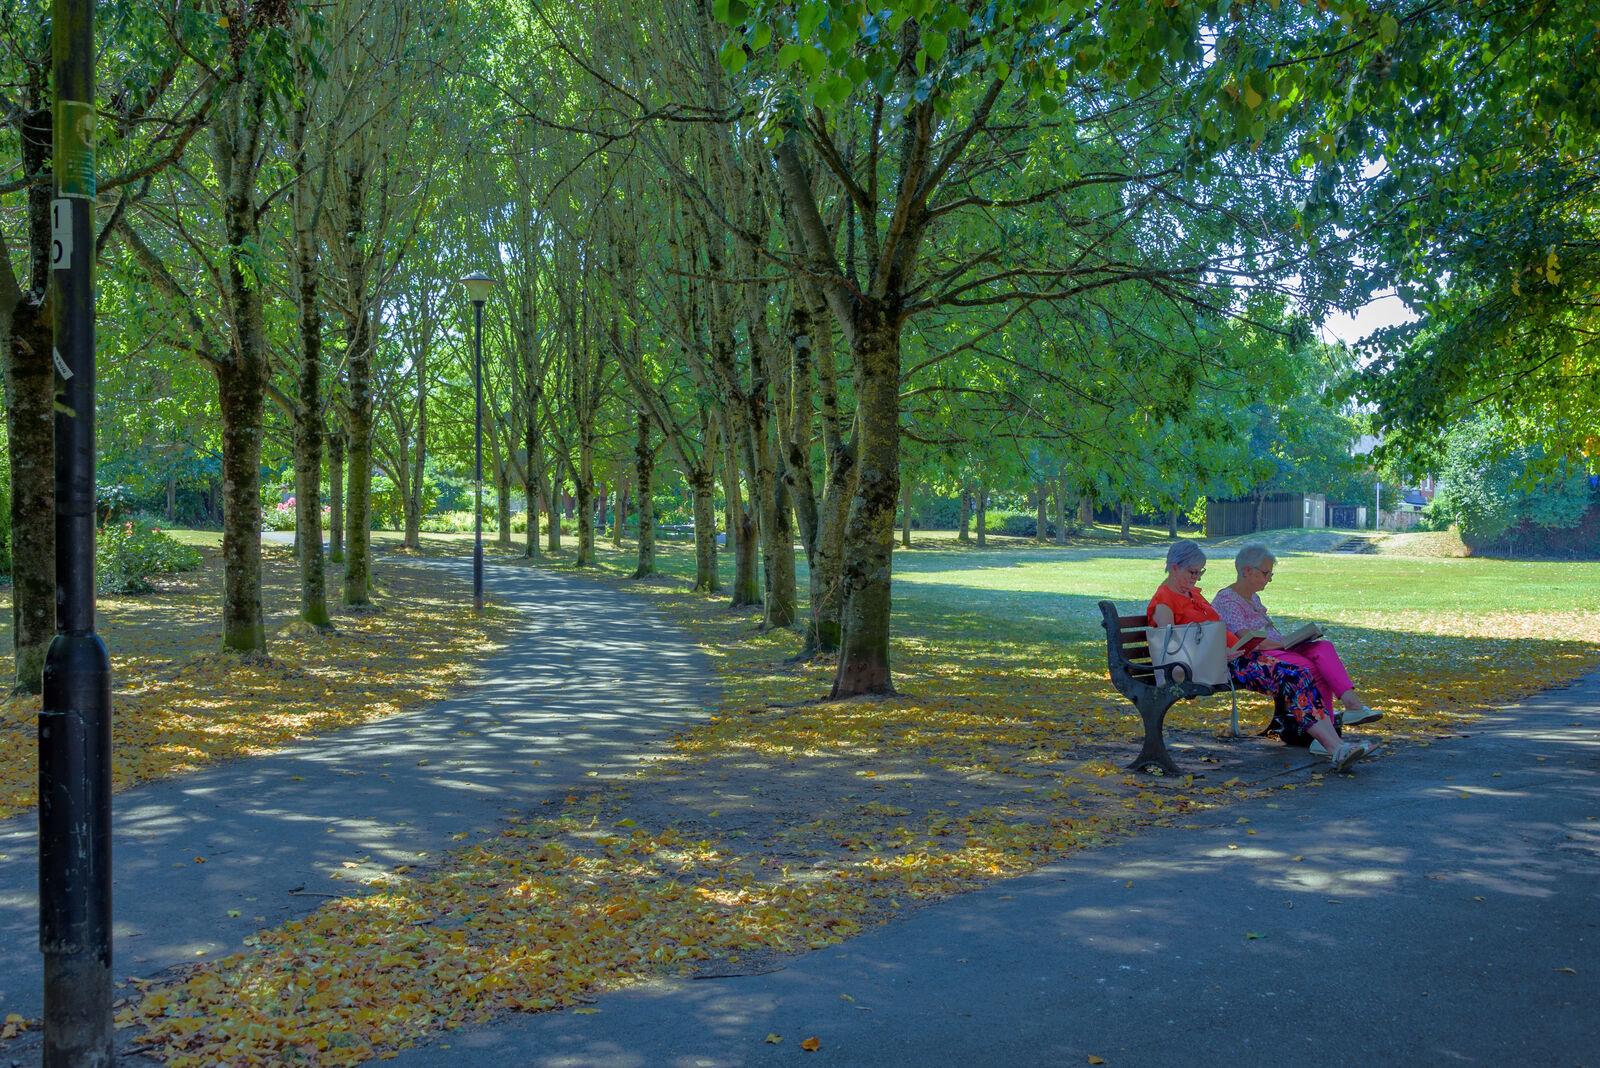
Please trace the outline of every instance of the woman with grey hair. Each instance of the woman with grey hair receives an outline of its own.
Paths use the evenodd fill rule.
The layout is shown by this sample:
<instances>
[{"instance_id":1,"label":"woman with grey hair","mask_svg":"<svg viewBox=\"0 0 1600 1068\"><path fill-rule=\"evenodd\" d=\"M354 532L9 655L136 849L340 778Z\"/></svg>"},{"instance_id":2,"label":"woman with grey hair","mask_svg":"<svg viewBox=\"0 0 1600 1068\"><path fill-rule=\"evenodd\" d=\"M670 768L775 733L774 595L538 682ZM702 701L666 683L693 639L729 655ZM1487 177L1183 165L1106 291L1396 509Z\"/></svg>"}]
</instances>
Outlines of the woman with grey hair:
<instances>
[{"instance_id":1,"label":"woman with grey hair","mask_svg":"<svg viewBox=\"0 0 1600 1068\"><path fill-rule=\"evenodd\" d=\"M1334 770L1342 770L1368 755L1375 748L1370 743L1341 740L1330 708L1320 705L1317 686L1309 668L1253 650L1245 653L1230 652L1229 669L1235 686L1284 698L1287 713L1293 717L1300 729L1321 745L1321 753L1328 755ZM1199 545L1186 539L1174 542L1167 555L1167 576L1146 607L1150 626L1170 626L1198 622L1222 621L1217 610L1207 601L1197 584L1205 571L1206 557ZM1236 644L1238 631L1224 623L1230 648Z\"/></svg>"},{"instance_id":2,"label":"woman with grey hair","mask_svg":"<svg viewBox=\"0 0 1600 1068\"><path fill-rule=\"evenodd\" d=\"M1367 705L1356 691L1347 669L1333 644L1325 639L1304 642L1289 650L1282 644L1283 636L1266 612L1259 595L1272 580L1277 560L1267 546L1259 542L1251 542L1241 547L1235 557L1236 581L1217 593L1214 607L1228 628L1238 634L1257 629L1269 635L1258 647L1264 655L1309 671L1315 681L1321 707L1332 714L1336 697L1344 708L1343 723L1348 726L1379 720L1381 713Z\"/></svg>"}]
</instances>

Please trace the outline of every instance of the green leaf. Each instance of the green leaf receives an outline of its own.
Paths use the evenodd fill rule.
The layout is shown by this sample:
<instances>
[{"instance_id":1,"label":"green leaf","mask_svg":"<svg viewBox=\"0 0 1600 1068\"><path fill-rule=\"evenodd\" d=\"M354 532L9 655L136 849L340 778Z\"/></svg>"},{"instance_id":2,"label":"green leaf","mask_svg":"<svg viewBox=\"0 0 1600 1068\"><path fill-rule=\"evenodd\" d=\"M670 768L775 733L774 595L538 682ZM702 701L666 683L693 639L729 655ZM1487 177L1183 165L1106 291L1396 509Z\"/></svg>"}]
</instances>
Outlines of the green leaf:
<instances>
[{"instance_id":1,"label":"green leaf","mask_svg":"<svg viewBox=\"0 0 1600 1068\"><path fill-rule=\"evenodd\" d=\"M801 62L804 67L809 78L815 79L821 75L825 65L825 58L821 51L811 45L801 45L799 54Z\"/></svg>"},{"instance_id":2,"label":"green leaf","mask_svg":"<svg viewBox=\"0 0 1600 1068\"><path fill-rule=\"evenodd\" d=\"M948 40L945 33L930 31L925 33L922 38L923 49L930 60L937 62L945 53L948 47Z\"/></svg>"},{"instance_id":3,"label":"green leaf","mask_svg":"<svg viewBox=\"0 0 1600 1068\"><path fill-rule=\"evenodd\" d=\"M1394 44L1398 37L1399 29L1399 23L1393 15L1386 13L1379 18L1377 30L1379 39L1385 46Z\"/></svg>"},{"instance_id":4,"label":"green leaf","mask_svg":"<svg viewBox=\"0 0 1600 1068\"><path fill-rule=\"evenodd\" d=\"M725 69L730 73L737 74L745 65L749 57L743 47L737 40L729 40L722 48L719 54L719 59Z\"/></svg>"},{"instance_id":5,"label":"green leaf","mask_svg":"<svg viewBox=\"0 0 1600 1068\"><path fill-rule=\"evenodd\" d=\"M793 65L801 58L802 46L794 42L790 42L782 47L777 54L776 63L780 69L785 69Z\"/></svg>"}]
</instances>

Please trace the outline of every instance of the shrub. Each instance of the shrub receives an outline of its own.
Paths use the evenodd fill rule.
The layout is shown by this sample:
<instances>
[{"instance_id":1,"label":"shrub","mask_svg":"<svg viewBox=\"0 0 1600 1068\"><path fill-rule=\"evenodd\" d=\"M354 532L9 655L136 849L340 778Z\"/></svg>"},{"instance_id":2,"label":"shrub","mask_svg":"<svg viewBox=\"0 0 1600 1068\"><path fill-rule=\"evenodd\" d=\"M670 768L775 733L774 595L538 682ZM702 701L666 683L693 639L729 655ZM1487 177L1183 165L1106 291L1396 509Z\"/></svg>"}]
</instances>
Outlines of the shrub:
<instances>
[{"instance_id":1,"label":"shrub","mask_svg":"<svg viewBox=\"0 0 1600 1068\"><path fill-rule=\"evenodd\" d=\"M474 528L474 513L470 510L452 511L423 516L420 521L420 529L425 532L436 533L462 533L471 532ZM489 518L485 515L485 527L489 526Z\"/></svg>"},{"instance_id":2,"label":"shrub","mask_svg":"<svg viewBox=\"0 0 1600 1068\"><path fill-rule=\"evenodd\" d=\"M921 529L948 530L957 529L960 524L960 497L927 497L913 502L913 527Z\"/></svg>"},{"instance_id":3,"label":"shrub","mask_svg":"<svg viewBox=\"0 0 1600 1068\"><path fill-rule=\"evenodd\" d=\"M98 532L96 548L97 586L102 593L142 593L154 589L148 580L151 575L191 571L200 567L202 560L199 550L179 542L153 525L133 519L108 524Z\"/></svg>"},{"instance_id":4,"label":"shrub","mask_svg":"<svg viewBox=\"0 0 1600 1068\"><path fill-rule=\"evenodd\" d=\"M1030 513L1008 513L1003 516L997 528L992 526L989 532L1014 537L1034 537L1037 527L1037 517ZM1047 519L1046 528L1046 537L1055 537L1055 524L1052 519ZM991 511L990 519L996 518Z\"/></svg>"},{"instance_id":5,"label":"shrub","mask_svg":"<svg viewBox=\"0 0 1600 1068\"><path fill-rule=\"evenodd\" d=\"M264 508L262 523L264 530L277 531L293 531L296 526L296 501L292 497L273 506Z\"/></svg>"}]
</instances>

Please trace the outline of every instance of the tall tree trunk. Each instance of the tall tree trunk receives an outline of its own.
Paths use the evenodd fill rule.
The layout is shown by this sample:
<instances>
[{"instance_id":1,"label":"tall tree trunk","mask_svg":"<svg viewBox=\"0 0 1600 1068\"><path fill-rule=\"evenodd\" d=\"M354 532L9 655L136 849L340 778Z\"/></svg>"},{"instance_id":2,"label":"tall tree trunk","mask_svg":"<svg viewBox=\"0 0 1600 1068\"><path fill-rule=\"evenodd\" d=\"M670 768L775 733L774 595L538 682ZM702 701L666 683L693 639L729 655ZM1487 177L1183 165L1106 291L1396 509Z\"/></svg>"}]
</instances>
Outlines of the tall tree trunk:
<instances>
[{"instance_id":1,"label":"tall tree trunk","mask_svg":"<svg viewBox=\"0 0 1600 1068\"><path fill-rule=\"evenodd\" d=\"M408 475L401 494L402 502L402 525L403 533L402 548L420 550L420 529L421 511L418 490Z\"/></svg>"},{"instance_id":2,"label":"tall tree trunk","mask_svg":"<svg viewBox=\"0 0 1600 1068\"><path fill-rule=\"evenodd\" d=\"M266 644L260 582L261 572L260 536L262 522L259 477L262 439L263 381L246 366L221 368L218 375L222 427L224 596L223 601L223 646L242 653L264 653Z\"/></svg>"},{"instance_id":3,"label":"tall tree trunk","mask_svg":"<svg viewBox=\"0 0 1600 1068\"><path fill-rule=\"evenodd\" d=\"M21 121L22 172L33 180L27 195L28 253L28 287L25 292L13 273L9 249L0 235L0 329L3 333L4 391L11 486L10 517L12 536L12 608L15 690L20 693L40 693L45 656L55 631L54 412L53 319L49 305L51 240L51 190L48 178L53 148L53 122L41 65L28 89L28 109Z\"/></svg>"},{"instance_id":4,"label":"tall tree trunk","mask_svg":"<svg viewBox=\"0 0 1600 1068\"><path fill-rule=\"evenodd\" d=\"M301 345L293 419L294 469L296 496L296 538L300 577L300 619L320 630L332 625L326 602L326 579L320 499L323 451L323 400L321 394L322 321L318 289L317 239L314 230L312 192L303 153L307 122L307 104L300 102L293 119L293 147L300 166L293 197Z\"/></svg>"},{"instance_id":5,"label":"tall tree trunk","mask_svg":"<svg viewBox=\"0 0 1600 1068\"><path fill-rule=\"evenodd\" d=\"M54 404L55 376L52 360L52 323L48 312L33 297L18 293L6 319L4 388L11 488L10 517L12 536L12 615L14 650L14 688L19 693L40 693L45 655L55 632ZM10 264L0 264L9 281Z\"/></svg>"},{"instance_id":6,"label":"tall tree trunk","mask_svg":"<svg viewBox=\"0 0 1600 1068\"><path fill-rule=\"evenodd\" d=\"M1172 508L1169 513L1168 536L1169 540L1175 540L1177 537L1180 513L1178 508Z\"/></svg>"},{"instance_id":7,"label":"tall tree trunk","mask_svg":"<svg viewBox=\"0 0 1600 1068\"><path fill-rule=\"evenodd\" d=\"M547 496L548 509L547 550L553 553L559 551L561 544L561 524L562 516L560 502L563 493L562 480L558 470L551 471L549 494Z\"/></svg>"},{"instance_id":8,"label":"tall tree trunk","mask_svg":"<svg viewBox=\"0 0 1600 1068\"><path fill-rule=\"evenodd\" d=\"M541 480L535 468L535 434L531 431L527 436L527 462L524 468L524 490L526 498L526 524L524 557L530 559L535 558L539 555L538 534L540 512Z\"/></svg>"},{"instance_id":9,"label":"tall tree trunk","mask_svg":"<svg viewBox=\"0 0 1600 1068\"><path fill-rule=\"evenodd\" d=\"M497 509L497 544L508 549L512 546L511 485L509 465L496 463Z\"/></svg>"},{"instance_id":10,"label":"tall tree trunk","mask_svg":"<svg viewBox=\"0 0 1600 1068\"><path fill-rule=\"evenodd\" d=\"M1036 485L1036 529L1034 538L1035 542L1046 543L1049 539L1047 510L1048 506L1048 483L1042 479Z\"/></svg>"},{"instance_id":11,"label":"tall tree trunk","mask_svg":"<svg viewBox=\"0 0 1600 1068\"><path fill-rule=\"evenodd\" d=\"M856 312L855 351L858 418L857 480L845 532L843 631L838 669L831 695L834 699L864 694L893 694L890 661L891 580L895 506L899 495L899 401L900 379L899 325L894 315L883 308L866 304Z\"/></svg>"},{"instance_id":12,"label":"tall tree trunk","mask_svg":"<svg viewBox=\"0 0 1600 1068\"><path fill-rule=\"evenodd\" d=\"M642 412L638 415L635 451L635 476L637 488L638 544L637 565L633 578L643 578L655 573L655 548L653 490L654 452L650 445L650 421L648 415Z\"/></svg>"},{"instance_id":13,"label":"tall tree trunk","mask_svg":"<svg viewBox=\"0 0 1600 1068\"><path fill-rule=\"evenodd\" d=\"M986 548L988 499L987 487L979 482L975 496L977 513L976 520L976 544L979 549Z\"/></svg>"},{"instance_id":14,"label":"tall tree trunk","mask_svg":"<svg viewBox=\"0 0 1600 1068\"><path fill-rule=\"evenodd\" d=\"M959 524L958 541L965 543L971 540L970 530L972 511L971 492L968 487L962 486L959 492Z\"/></svg>"},{"instance_id":15,"label":"tall tree trunk","mask_svg":"<svg viewBox=\"0 0 1600 1068\"><path fill-rule=\"evenodd\" d=\"M417 409L415 449L411 459L411 468L405 507L404 547L420 551L420 523L426 499L425 479L427 446L427 397L429 385L427 367L427 344L420 346L415 358L417 387ZM403 454L400 462L406 462Z\"/></svg>"},{"instance_id":16,"label":"tall tree trunk","mask_svg":"<svg viewBox=\"0 0 1600 1068\"><path fill-rule=\"evenodd\" d=\"M1121 540L1125 542L1129 540L1130 536L1130 508L1126 501L1121 501L1119 505L1120 533Z\"/></svg>"},{"instance_id":17,"label":"tall tree trunk","mask_svg":"<svg viewBox=\"0 0 1600 1068\"><path fill-rule=\"evenodd\" d=\"M780 387L788 376L779 376L772 345L765 327L756 320L751 327L753 372L751 386L746 396L746 455L752 475L752 509L759 523L764 608L763 627L767 629L793 627L798 617L792 508L779 447L777 423L773 416L772 394L779 394L778 404L787 402L787 390Z\"/></svg>"},{"instance_id":18,"label":"tall tree trunk","mask_svg":"<svg viewBox=\"0 0 1600 1068\"><path fill-rule=\"evenodd\" d=\"M616 502L612 530L612 544L615 549L620 550L623 546L624 538L623 534L628 504L629 493L627 481L623 478L619 480L616 492Z\"/></svg>"},{"instance_id":19,"label":"tall tree trunk","mask_svg":"<svg viewBox=\"0 0 1600 1068\"><path fill-rule=\"evenodd\" d=\"M912 544L911 534L913 497L913 485L911 479L903 479L901 489L902 529L901 541L903 548L910 548Z\"/></svg>"},{"instance_id":20,"label":"tall tree trunk","mask_svg":"<svg viewBox=\"0 0 1600 1068\"><path fill-rule=\"evenodd\" d=\"M734 556L735 570L730 602L734 608L761 604L761 578L758 566L758 542L754 510L744 505L737 453L742 420L736 413L725 411L722 437L723 447L722 481L729 526L728 535Z\"/></svg>"},{"instance_id":21,"label":"tall tree trunk","mask_svg":"<svg viewBox=\"0 0 1600 1068\"><path fill-rule=\"evenodd\" d=\"M343 587L343 603L351 607L370 604L371 556L370 550L373 401L371 388L372 322L364 310L356 319L357 328L347 354L347 377L349 397L347 408L348 462L345 515L347 559Z\"/></svg>"},{"instance_id":22,"label":"tall tree trunk","mask_svg":"<svg viewBox=\"0 0 1600 1068\"><path fill-rule=\"evenodd\" d=\"M574 566L581 567L593 566L595 559L594 503L595 490L593 474L593 445L587 436L580 433L579 462L575 487L578 528L578 548Z\"/></svg>"},{"instance_id":23,"label":"tall tree trunk","mask_svg":"<svg viewBox=\"0 0 1600 1068\"><path fill-rule=\"evenodd\" d=\"M344 542L344 496L345 434L342 428L336 428L328 434L329 451L328 476L330 503L329 528L329 558L333 563L345 561Z\"/></svg>"},{"instance_id":24,"label":"tall tree trunk","mask_svg":"<svg viewBox=\"0 0 1600 1068\"><path fill-rule=\"evenodd\" d=\"M714 489L710 458L714 450L713 443L707 442L706 457L701 467L686 473L693 494L696 567L694 591L715 594L720 588L720 579L718 575Z\"/></svg>"},{"instance_id":25,"label":"tall tree trunk","mask_svg":"<svg viewBox=\"0 0 1600 1068\"><path fill-rule=\"evenodd\" d=\"M266 639L261 594L261 509L260 474L267 361L263 284L246 260L260 244L259 215L256 194L259 137L265 124L265 88L257 76L243 79L217 117L225 130L219 140L219 163L225 191L223 209L227 245L224 293L236 350L217 366L221 412L224 490L224 566L223 643L226 649L247 653L266 653Z\"/></svg>"},{"instance_id":26,"label":"tall tree trunk","mask_svg":"<svg viewBox=\"0 0 1600 1068\"><path fill-rule=\"evenodd\" d=\"M766 492L762 502L762 561L765 575L764 620L763 626L768 629L793 627L798 619L798 610L794 547L793 514L787 482L779 475L775 447L767 441L760 462L767 467Z\"/></svg>"},{"instance_id":27,"label":"tall tree trunk","mask_svg":"<svg viewBox=\"0 0 1600 1068\"><path fill-rule=\"evenodd\" d=\"M1057 545L1065 545L1067 538L1068 512L1066 498L1066 479L1059 478L1055 480L1053 497L1056 528L1054 534L1054 540Z\"/></svg>"},{"instance_id":28,"label":"tall tree trunk","mask_svg":"<svg viewBox=\"0 0 1600 1068\"><path fill-rule=\"evenodd\" d=\"M296 499L296 535L300 577L300 619L320 629L332 626L326 601L326 577L320 497L322 458L322 422L320 387L320 314L305 300L316 301L315 284L302 282L302 347L294 421L294 456Z\"/></svg>"},{"instance_id":29,"label":"tall tree trunk","mask_svg":"<svg viewBox=\"0 0 1600 1068\"><path fill-rule=\"evenodd\" d=\"M176 504L178 480L176 474L168 476L166 488L166 496L165 517L169 524L176 522Z\"/></svg>"},{"instance_id":30,"label":"tall tree trunk","mask_svg":"<svg viewBox=\"0 0 1600 1068\"><path fill-rule=\"evenodd\" d=\"M1095 501L1092 494L1086 494L1080 497L1078 509L1078 523L1086 529L1091 528L1094 524Z\"/></svg>"},{"instance_id":31,"label":"tall tree trunk","mask_svg":"<svg viewBox=\"0 0 1600 1068\"><path fill-rule=\"evenodd\" d=\"M805 655L836 653L840 647L845 589L843 569L846 526L856 483L855 449L853 444L840 441L833 450L828 465L828 474L818 518L818 531L809 584L811 615Z\"/></svg>"}]
</instances>

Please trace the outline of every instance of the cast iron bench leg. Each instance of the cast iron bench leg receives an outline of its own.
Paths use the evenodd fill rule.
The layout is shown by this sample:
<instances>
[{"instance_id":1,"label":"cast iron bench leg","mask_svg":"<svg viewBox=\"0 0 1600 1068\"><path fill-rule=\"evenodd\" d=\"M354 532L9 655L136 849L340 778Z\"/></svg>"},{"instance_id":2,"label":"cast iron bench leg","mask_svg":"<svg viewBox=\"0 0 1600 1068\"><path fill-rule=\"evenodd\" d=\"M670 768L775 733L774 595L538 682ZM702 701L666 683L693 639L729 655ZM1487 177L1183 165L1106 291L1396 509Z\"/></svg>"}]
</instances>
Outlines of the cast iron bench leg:
<instances>
[{"instance_id":1,"label":"cast iron bench leg","mask_svg":"<svg viewBox=\"0 0 1600 1068\"><path fill-rule=\"evenodd\" d=\"M1141 773L1151 766L1160 767L1165 774L1175 776L1181 774L1180 769L1171 758L1165 745L1163 729L1165 716L1170 708L1176 701L1177 697L1165 697L1155 690L1135 703L1144 725L1144 738L1143 745L1136 759L1127 768Z\"/></svg>"}]
</instances>

